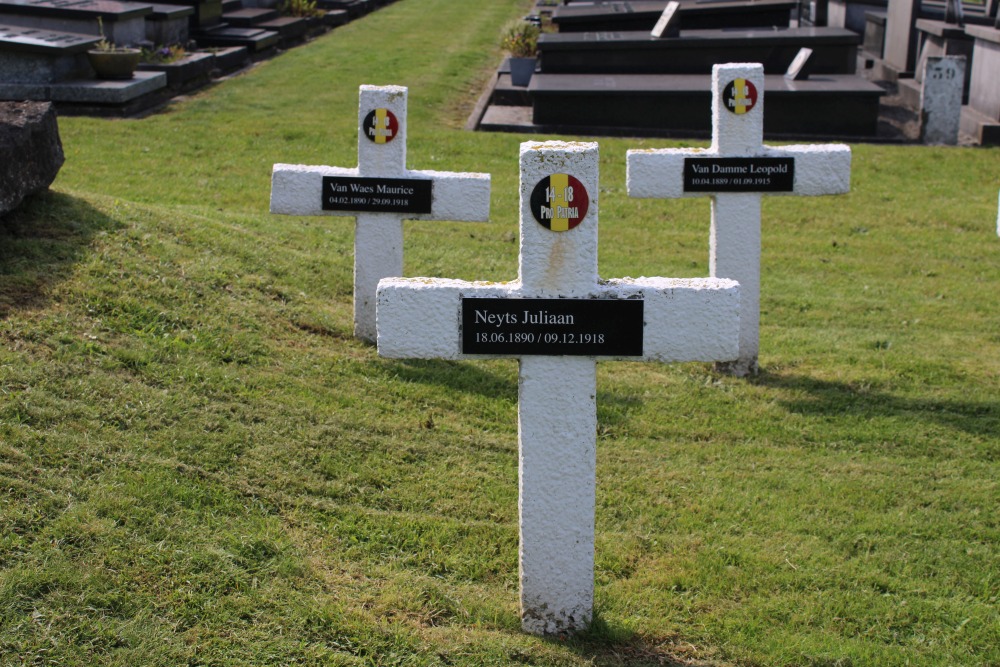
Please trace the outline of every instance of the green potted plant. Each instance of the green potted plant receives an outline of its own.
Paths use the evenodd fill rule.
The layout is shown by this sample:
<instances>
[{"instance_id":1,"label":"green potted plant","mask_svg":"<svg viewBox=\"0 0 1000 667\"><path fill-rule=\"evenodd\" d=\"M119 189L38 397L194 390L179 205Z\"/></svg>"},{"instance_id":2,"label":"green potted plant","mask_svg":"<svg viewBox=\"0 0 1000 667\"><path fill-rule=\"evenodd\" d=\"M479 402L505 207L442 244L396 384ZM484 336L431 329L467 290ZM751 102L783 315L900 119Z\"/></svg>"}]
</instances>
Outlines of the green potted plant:
<instances>
[{"instance_id":1,"label":"green potted plant","mask_svg":"<svg viewBox=\"0 0 1000 667\"><path fill-rule=\"evenodd\" d=\"M512 83L516 86L527 86L535 69L537 49L537 43L540 32L539 26L528 21L517 19L506 23L501 32L501 47L510 54L510 66Z\"/></svg>"},{"instance_id":2,"label":"green potted plant","mask_svg":"<svg viewBox=\"0 0 1000 667\"><path fill-rule=\"evenodd\" d=\"M111 41L107 39L104 33L102 20L98 16L98 25L101 38L87 53L89 63L100 79L132 79L141 57L141 50L136 48L118 47Z\"/></svg>"}]
</instances>

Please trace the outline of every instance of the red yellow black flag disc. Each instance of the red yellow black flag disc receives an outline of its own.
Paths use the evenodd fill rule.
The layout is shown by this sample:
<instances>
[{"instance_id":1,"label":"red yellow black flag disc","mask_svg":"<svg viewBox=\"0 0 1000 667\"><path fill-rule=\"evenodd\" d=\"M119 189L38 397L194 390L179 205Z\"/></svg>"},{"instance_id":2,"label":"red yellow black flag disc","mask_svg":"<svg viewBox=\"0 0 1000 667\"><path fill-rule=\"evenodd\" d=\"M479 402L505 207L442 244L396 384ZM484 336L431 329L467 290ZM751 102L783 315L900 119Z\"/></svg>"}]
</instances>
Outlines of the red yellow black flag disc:
<instances>
[{"instance_id":1,"label":"red yellow black flag disc","mask_svg":"<svg viewBox=\"0 0 1000 667\"><path fill-rule=\"evenodd\" d=\"M532 213L538 222L552 231L560 232L575 228L585 218L589 205L589 196L586 189L581 182L572 175L564 174L554 174L540 180L533 189L530 200L530 206Z\"/></svg>"},{"instance_id":2,"label":"red yellow black flag disc","mask_svg":"<svg viewBox=\"0 0 1000 667\"><path fill-rule=\"evenodd\" d=\"M723 104L728 111L737 114L743 114L748 112L757 104L758 93L754 84L750 80L739 78L728 83L723 90Z\"/></svg>"},{"instance_id":3,"label":"red yellow black flag disc","mask_svg":"<svg viewBox=\"0 0 1000 667\"><path fill-rule=\"evenodd\" d=\"M367 138L377 144L384 144L393 140L399 132L398 121L394 114L390 110L383 108L376 108L367 114L363 122L362 131Z\"/></svg>"}]
</instances>

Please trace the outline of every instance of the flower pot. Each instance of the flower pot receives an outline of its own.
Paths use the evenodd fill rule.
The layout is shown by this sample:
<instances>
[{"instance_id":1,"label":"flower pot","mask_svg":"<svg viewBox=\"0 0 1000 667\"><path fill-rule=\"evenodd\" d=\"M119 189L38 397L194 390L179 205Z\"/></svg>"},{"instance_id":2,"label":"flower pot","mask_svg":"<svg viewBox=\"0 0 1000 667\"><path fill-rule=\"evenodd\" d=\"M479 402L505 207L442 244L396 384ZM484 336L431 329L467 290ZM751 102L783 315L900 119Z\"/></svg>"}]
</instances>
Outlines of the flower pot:
<instances>
[{"instance_id":1,"label":"flower pot","mask_svg":"<svg viewBox=\"0 0 1000 667\"><path fill-rule=\"evenodd\" d=\"M89 50L87 54L91 67L95 70L97 77L103 79L131 79L142 55L140 49L124 48L117 48L113 50Z\"/></svg>"},{"instance_id":2,"label":"flower pot","mask_svg":"<svg viewBox=\"0 0 1000 667\"><path fill-rule=\"evenodd\" d=\"M536 58L511 57L509 60L511 77L512 84L516 86L526 86L529 84L536 67Z\"/></svg>"}]
</instances>

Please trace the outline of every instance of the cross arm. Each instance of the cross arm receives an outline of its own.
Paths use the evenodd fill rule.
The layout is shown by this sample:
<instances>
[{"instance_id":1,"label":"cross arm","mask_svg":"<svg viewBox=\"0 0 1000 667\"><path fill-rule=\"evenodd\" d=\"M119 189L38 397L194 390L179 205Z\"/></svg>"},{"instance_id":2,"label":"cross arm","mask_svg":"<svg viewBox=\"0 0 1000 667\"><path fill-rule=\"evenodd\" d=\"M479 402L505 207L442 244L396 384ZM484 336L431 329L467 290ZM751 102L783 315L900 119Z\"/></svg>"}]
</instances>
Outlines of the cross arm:
<instances>
[{"instance_id":1,"label":"cross arm","mask_svg":"<svg viewBox=\"0 0 1000 667\"><path fill-rule=\"evenodd\" d=\"M485 222L489 220L491 179L491 175L487 173L457 172L446 172L430 170L411 170L407 172L407 178L429 179L434 182L433 188L432 213L413 217L420 220L443 220Z\"/></svg>"},{"instance_id":2,"label":"cross arm","mask_svg":"<svg viewBox=\"0 0 1000 667\"><path fill-rule=\"evenodd\" d=\"M684 166L686 158L720 158L727 157L750 158L794 158L794 179L793 190L789 192L767 192L768 195L827 195L848 193L850 185L851 148L843 144L823 145L795 145L776 147L764 147L753 155L721 155L712 149L663 149L629 150L627 154L627 188L629 196L639 198L675 198L701 196L714 193L698 192L684 192Z\"/></svg>"},{"instance_id":3,"label":"cross arm","mask_svg":"<svg viewBox=\"0 0 1000 667\"><path fill-rule=\"evenodd\" d=\"M519 286L517 282L507 283L473 282L450 279L428 278L386 278L379 281L376 299L377 342L379 355L391 358L458 359L467 358L461 352L461 298L466 297L510 297Z\"/></svg>"},{"instance_id":4,"label":"cross arm","mask_svg":"<svg viewBox=\"0 0 1000 667\"><path fill-rule=\"evenodd\" d=\"M642 359L663 362L711 361L727 361L738 357L740 288L735 280L712 278L681 279L657 277L610 279L604 285L606 291L621 299L640 295L644 300L644 354Z\"/></svg>"},{"instance_id":5,"label":"cross arm","mask_svg":"<svg viewBox=\"0 0 1000 667\"><path fill-rule=\"evenodd\" d=\"M731 280L709 278L691 279L643 278L610 280L597 285L588 298L599 299L643 299L643 355L633 357L600 357L669 362L692 361L725 361L737 358L739 327L739 284ZM478 282L425 278L387 278L380 281L377 293L377 326L379 355L393 358L436 358L449 359L484 358L480 355L466 355L461 352L461 302L463 297L544 298L551 294L529 294L522 290L519 282L501 283Z\"/></svg>"},{"instance_id":6,"label":"cross arm","mask_svg":"<svg viewBox=\"0 0 1000 667\"><path fill-rule=\"evenodd\" d=\"M351 212L322 210L323 176L346 177L359 177L358 168L348 168L286 164L278 163L273 165L271 187L270 212L275 214L298 215L329 215L352 216L357 214Z\"/></svg>"},{"instance_id":7,"label":"cross arm","mask_svg":"<svg viewBox=\"0 0 1000 667\"><path fill-rule=\"evenodd\" d=\"M426 220L487 221L489 217L490 191L490 174L423 170L408 170L394 178L432 180L431 213L401 213L404 219ZM273 165L270 209L272 213L292 215L324 215L357 216L357 211L323 210L322 205L323 177L361 177L358 168L280 164Z\"/></svg>"}]
</instances>

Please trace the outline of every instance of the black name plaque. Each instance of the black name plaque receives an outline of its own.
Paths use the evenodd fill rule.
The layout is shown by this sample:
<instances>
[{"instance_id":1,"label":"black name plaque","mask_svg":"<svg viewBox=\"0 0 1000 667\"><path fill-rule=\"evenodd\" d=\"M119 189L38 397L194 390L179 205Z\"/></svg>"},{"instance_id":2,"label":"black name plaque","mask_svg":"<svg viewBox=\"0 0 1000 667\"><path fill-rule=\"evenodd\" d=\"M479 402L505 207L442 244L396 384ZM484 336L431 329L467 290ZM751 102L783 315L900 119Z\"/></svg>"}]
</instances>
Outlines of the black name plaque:
<instances>
[{"instance_id":1,"label":"black name plaque","mask_svg":"<svg viewBox=\"0 0 1000 667\"><path fill-rule=\"evenodd\" d=\"M466 354L613 356L641 356L643 352L643 301L639 299L552 299L530 298L462 298L462 352Z\"/></svg>"},{"instance_id":2,"label":"black name plaque","mask_svg":"<svg viewBox=\"0 0 1000 667\"><path fill-rule=\"evenodd\" d=\"M433 181L427 179L408 179L324 176L322 186L322 210L374 212L431 213Z\"/></svg>"},{"instance_id":3,"label":"black name plaque","mask_svg":"<svg viewBox=\"0 0 1000 667\"><path fill-rule=\"evenodd\" d=\"M684 192L792 192L794 185L794 157L759 157L707 158L689 157L684 160Z\"/></svg>"}]
</instances>

